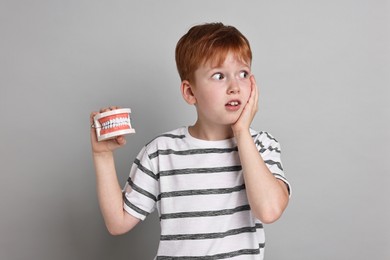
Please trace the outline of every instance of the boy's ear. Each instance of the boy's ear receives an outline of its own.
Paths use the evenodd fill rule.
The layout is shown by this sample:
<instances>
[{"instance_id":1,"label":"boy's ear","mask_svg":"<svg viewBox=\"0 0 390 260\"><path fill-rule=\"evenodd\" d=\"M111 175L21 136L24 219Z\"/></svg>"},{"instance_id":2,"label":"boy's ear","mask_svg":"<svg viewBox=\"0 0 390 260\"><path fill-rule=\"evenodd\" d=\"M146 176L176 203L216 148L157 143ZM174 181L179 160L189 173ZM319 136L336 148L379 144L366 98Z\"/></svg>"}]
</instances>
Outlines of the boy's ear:
<instances>
[{"instance_id":1,"label":"boy's ear","mask_svg":"<svg viewBox=\"0 0 390 260\"><path fill-rule=\"evenodd\" d=\"M181 92L184 99L187 103L191 105L195 105L196 103L196 99L194 94L192 90L192 86L188 80L183 80L181 84Z\"/></svg>"}]
</instances>

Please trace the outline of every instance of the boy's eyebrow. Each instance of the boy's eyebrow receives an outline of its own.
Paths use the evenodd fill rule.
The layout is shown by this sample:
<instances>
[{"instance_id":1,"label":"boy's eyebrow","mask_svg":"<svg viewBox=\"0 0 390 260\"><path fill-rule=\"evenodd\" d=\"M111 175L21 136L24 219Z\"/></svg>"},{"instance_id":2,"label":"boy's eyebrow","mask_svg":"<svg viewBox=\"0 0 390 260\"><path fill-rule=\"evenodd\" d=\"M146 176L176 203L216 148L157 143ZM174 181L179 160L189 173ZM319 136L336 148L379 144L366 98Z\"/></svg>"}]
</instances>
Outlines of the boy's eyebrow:
<instances>
[{"instance_id":1,"label":"boy's eyebrow","mask_svg":"<svg viewBox=\"0 0 390 260\"><path fill-rule=\"evenodd\" d=\"M222 69L224 67L221 65L217 65L215 66L211 66L207 69L210 70ZM251 68L248 64L242 63L242 64L241 68L244 69L246 69L250 70Z\"/></svg>"}]
</instances>

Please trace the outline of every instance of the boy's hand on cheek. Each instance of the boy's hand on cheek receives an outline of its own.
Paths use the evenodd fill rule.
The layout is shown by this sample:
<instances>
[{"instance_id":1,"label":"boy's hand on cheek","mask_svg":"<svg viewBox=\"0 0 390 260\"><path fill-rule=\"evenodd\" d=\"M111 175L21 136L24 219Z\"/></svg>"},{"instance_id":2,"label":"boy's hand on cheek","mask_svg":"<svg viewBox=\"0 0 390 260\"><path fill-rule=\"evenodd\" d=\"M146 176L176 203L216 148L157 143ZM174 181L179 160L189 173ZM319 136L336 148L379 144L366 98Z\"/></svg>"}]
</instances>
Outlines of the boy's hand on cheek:
<instances>
[{"instance_id":1,"label":"boy's hand on cheek","mask_svg":"<svg viewBox=\"0 0 390 260\"><path fill-rule=\"evenodd\" d=\"M255 79L253 75L250 76L251 88L251 93L247 102L245 105L241 114L237 121L231 126L235 136L236 136L244 131L248 132L248 131L258 109L258 90Z\"/></svg>"}]
</instances>

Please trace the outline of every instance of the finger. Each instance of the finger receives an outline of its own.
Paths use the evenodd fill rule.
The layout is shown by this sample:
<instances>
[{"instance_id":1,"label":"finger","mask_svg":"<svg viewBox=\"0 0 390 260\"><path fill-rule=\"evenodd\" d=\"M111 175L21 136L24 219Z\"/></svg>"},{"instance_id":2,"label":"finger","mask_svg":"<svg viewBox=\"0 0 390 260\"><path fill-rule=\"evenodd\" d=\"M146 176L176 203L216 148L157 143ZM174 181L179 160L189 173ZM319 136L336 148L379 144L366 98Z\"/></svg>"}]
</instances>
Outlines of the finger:
<instances>
[{"instance_id":1,"label":"finger","mask_svg":"<svg viewBox=\"0 0 390 260\"><path fill-rule=\"evenodd\" d=\"M90 123L93 124L94 122L94 117L98 114L100 113L98 112L94 112L96 111L92 112L91 111L90 118Z\"/></svg>"},{"instance_id":2,"label":"finger","mask_svg":"<svg viewBox=\"0 0 390 260\"><path fill-rule=\"evenodd\" d=\"M91 132L95 133L93 132L95 132L95 126L94 117L98 114L100 113L98 112L91 112L90 117L90 128ZM94 133L93 135L95 135Z\"/></svg>"},{"instance_id":3,"label":"finger","mask_svg":"<svg viewBox=\"0 0 390 260\"><path fill-rule=\"evenodd\" d=\"M114 137L116 138L109 140L104 141L107 142L108 146L109 146L109 150L113 151L114 150L120 147L125 145L126 143L126 139L122 136L116 136L118 137Z\"/></svg>"},{"instance_id":4,"label":"finger","mask_svg":"<svg viewBox=\"0 0 390 260\"><path fill-rule=\"evenodd\" d=\"M96 129L94 117L100 113L95 111L93 112L91 112L90 117L90 129L91 135L90 133L91 138L91 142L94 143L98 142L96 133Z\"/></svg>"},{"instance_id":5,"label":"finger","mask_svg":"<svg viewBox=\"0 0 390 260\"><path fill-rule=\"evenodd\" d=\"M250 87L251 88L250 91L251 89L250 95L248 101L249 102L254 102L255 97L256 93L256 87L252 79L252 75L250 78L250 84L251 82Z\"/></svg>"},{"instance_id":6,"label":"finger","mask_svg":"<svg viewBox=\"0 0 390 260\"><path fill-rule=\"evenodd\" d=\"M115 138L116 141L118 145L122 146L126 144L126 140L124 136L119 136Z\"/></svg>"},{"instance_id":7,"label":"finger","mask_svg":"<svg viewBox=\"0 0 390 260\"><path fill-rule=\"evenodd\" d=\"M250 80L251 78L252 88L254 101L256 105L257 108L258 102L258 95L259 97L258 91L258 87L256 83L256 81L254 75L251 75L251 76Z\"/></svg>"},{"instance_id":8,"label":"finger","mask_svg":"<svg viewBox=\"0 0 390 260\"><path fill-rule=\"evenodd\" d=\"M251 85L253 91L257 91L257 86L256 81L254 75L251 75L250 79Z\"/></svg>"},{"instance_id":9,"label":"finger","mask_svg":"<svg viewBox=\"0 0 390 260\"><path fill-rule=\"evenodd\" d=\"M109 107L108 107L100 109L100 113L101 113L114 110L119 109L119 107L117 106L111 106Z\"/></svg>"},{"instance_id":10,"label":"finger","mask_svg":"<svg viewBox=\"0 0 390 260\"><path fill-rule=\"evenodd\" d=\"M104 108L100 109L100 113L106 112L112 110L108 107L106 108Z\"/></svg>"}]
</instances>

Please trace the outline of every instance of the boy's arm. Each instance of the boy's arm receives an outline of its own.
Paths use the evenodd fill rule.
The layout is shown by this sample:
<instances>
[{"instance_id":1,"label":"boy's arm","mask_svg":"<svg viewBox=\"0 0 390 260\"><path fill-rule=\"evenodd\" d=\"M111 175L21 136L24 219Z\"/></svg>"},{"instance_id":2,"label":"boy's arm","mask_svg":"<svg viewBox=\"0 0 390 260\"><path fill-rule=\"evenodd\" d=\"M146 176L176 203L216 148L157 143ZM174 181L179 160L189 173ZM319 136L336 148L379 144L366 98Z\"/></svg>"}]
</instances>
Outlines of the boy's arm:
<instances>
[{"instance_id":1,"label":"boy's arm","mask_svg":"<svg viewBox=\"0 0 390 260\"><path fill-rule=\"evenodd\" d=\"M286 184L282 181L274 177L263 160L256 147L249 130L250 125L257 111L258 93L256 84L253 76L251 76L252 90L251 95L238 121L231 126L237 141L239 155L242 166L247 195L252 212L256 217L264 223L271 223L277 220L282 214L288 203L289 196Z\"/></svg>"},{"instance_id":2,"label":"boy's arm","mask_svg":"<svg viewBox=\"0 0 390 260\"><path fill-rule=\"evenodd\" d=\"M119 147L123 146L126 142L123 136L118 137L112 140L98 142L97 139L94 128L91 128L91 141L93 158L96 172L97 196L98 194L99 205L108 231L113 235L117 235L125 233L132 229L140 220L125 212L123 208L123 202L122 191L116 173L113 151ZM92 112L90 118L91 125L93 122L93 118L98 112ZM109 109L104 109L99 112L106 112Z\"/></svg>"}]
</instances>

